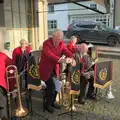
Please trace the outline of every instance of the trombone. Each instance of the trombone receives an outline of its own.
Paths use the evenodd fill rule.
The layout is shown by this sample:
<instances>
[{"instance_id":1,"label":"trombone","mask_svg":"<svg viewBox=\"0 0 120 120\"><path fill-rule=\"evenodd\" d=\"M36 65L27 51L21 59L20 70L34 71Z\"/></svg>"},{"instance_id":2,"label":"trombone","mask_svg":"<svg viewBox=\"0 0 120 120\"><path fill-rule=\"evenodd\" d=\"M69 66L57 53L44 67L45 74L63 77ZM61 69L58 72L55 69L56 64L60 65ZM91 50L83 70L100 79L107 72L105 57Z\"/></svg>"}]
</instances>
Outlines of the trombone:
<instances>
[{"instance_id":1,"label":"trombone","mask_svg":"<svg viewBox=\"0 0 120 120\"><path fill-rule=\"evenodd\" d=\"M11 78L15 78L16 80L17 87L18 99L18 107L14 112L14 116L17 117L23 117L27 115L28 113L28 109L27 108L23 108L22 103L20 91L19 77L20 77L18 74L17 67L14 65L9 65L6 69L7 80L8 90L8 94L7 92L8 99L9 113L9 118L11 118L11 112L10 97L11 93L15 91L10 92L9 89L9 81ZM10 77L8 76L11 75Z\"/></svg>"}]
</instances>

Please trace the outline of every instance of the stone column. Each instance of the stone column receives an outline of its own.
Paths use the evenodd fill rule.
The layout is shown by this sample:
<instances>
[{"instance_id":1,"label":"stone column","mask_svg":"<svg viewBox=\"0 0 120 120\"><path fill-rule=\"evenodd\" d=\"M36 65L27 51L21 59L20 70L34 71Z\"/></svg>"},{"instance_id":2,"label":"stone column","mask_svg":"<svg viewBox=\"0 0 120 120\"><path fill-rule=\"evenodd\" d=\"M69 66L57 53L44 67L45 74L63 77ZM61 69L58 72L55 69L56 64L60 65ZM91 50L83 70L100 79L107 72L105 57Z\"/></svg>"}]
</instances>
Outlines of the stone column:
<instances>
[{"instance_id":1,"label":"stone column","mask_svg":"<svg viewBox=\"0 0 120 120\"><path fill-rule=\"evenodd\" d=\"M39 39L39 44L37 46L38 49L41 45L42 47L43 42L48 38L48 34L47 19L47 0L39 0L38 3L38 20L39 26L38 30L39 32L39 37L38 35Z\"/></svg>"}]
</instances>

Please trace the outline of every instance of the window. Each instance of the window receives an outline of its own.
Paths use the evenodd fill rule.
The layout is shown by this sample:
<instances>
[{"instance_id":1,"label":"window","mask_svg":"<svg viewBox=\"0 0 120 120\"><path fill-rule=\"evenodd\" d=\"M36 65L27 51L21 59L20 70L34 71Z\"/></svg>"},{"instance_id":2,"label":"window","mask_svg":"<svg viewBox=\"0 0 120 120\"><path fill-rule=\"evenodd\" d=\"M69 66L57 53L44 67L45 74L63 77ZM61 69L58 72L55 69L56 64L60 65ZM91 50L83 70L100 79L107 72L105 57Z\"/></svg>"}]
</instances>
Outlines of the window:
<instances>
[{"instance_id":1,"label":"window","mask_svg":"<svg viewBox=\"0 0 120 120\"><path fill-rule=\"evenodd\" d=\"M4 2L5 19L5 26L7 29L9 33L8 34L9 37L12 33L13 38L12 38L13 40L10 39L10 41L12 45L13 48L13 46L15 47L19 45L20 38L21 39L26 39L29 43L33 47L35 42L33 41L34 35L33 33L34 29L33 30L34 26L34 20L33 15L34 17L33 10L33 0L4 0L5 4Z\"/></svg>"},{"instance_id":2,"label":"window","mask_svg":"<svg viewBox=\"0 0 120 120\"><path fill-rule=\"evenodd\" d=\"M97 9L97 4L90 4L90 8L95 9Z\"/></svg>"},{"instance_id":3,"label":"window","mask_svg":"<svg viewBox=\"0 0 120 120\"><path fill-rule=\"evenodd\" d=\"M6 27L8 28L12 28L12 16L10 11L5 11L5 19Z\"/></svg>"},{"instance_id":4,"label":"window","mask_svg":"<svg viewBox=\"0 0 120 120\"><path fill-rule=\"evenodd\" d=\"M48 8L49 13L54 13L54 5L49 5Z\"/></svg>"},{"instance_id":5,"label":"window","mask_svg":"<svg viewBox=\"0 0 120 120\"><path fill-rule=\"evenodd\" d=\"M110 20L109 22L110 17L105 15L106 16L101 15L103 16L99 15L101 16L96 16L96 21L104 24L107 26L109 26L109 24Z\"/></svg>"},{"instance_id":6,"label":"window","mask_svg":"<svg viewBox=\"0 0 120 120\"><path fill-rule=\"evenodd\" d=\"M4 0L4 9L7 10L11 10L11 1L9 0Z\"/></svg>"},{"instance_id":7,"label":"window","mask_svg":"<svg viewBox=\"0 0 120 120\"><path fill-rule=\"evenodd\" d=\"M57 21L55 20L49 20L48 23L48 29L56 29L57 27Z\"/></svg>"}]
</instances>

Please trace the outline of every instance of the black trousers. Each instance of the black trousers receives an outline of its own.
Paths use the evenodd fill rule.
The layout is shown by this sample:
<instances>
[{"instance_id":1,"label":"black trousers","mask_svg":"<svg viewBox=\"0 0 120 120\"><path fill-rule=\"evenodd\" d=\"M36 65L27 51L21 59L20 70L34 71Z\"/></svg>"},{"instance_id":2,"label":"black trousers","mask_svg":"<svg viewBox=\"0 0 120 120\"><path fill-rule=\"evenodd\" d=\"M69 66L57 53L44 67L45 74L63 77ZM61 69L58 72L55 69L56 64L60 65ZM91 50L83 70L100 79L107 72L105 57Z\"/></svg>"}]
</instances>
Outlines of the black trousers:
<instances>
[{"instance_id":1,"label":"black trousers","mask_svg":"<svg viewBox=\"0 0 120 120\"><path fill-rule=\"evenodd\" d=\"M56 79L56 75L53 73L50 77L48 81L46 82L47 88L46 89L45 100L47 107L51 106L55 101L56 100L57 92L55 90L55 82L54 82Z\"/></svg>"},{"instance_id":2,"label":"black trousers","mask_svg":"<svg viewBox=\"0 0 120 120\"><path fill-rule=\"evenodd\" d=\"M1 87L0 89L0 118L6 117L7 119L7 99L6 94L5 96L3 92L4 92Z\"/></svg>"},{"instance_id":3,"label":"black trousers","mask_svg":"<svg viewBox=\"0 0 120 120\"><path fill-rule=\"evenodd\" d=\"M87 96L91 96L94 92L94 88L93 83L94 85L94 79L92 75L90 79L86 79L83 75L81 75L80 80L80 93L79 98L85 98L86 87L89 81L89 88L88 86Z\"/></svg>"}]
</instances>

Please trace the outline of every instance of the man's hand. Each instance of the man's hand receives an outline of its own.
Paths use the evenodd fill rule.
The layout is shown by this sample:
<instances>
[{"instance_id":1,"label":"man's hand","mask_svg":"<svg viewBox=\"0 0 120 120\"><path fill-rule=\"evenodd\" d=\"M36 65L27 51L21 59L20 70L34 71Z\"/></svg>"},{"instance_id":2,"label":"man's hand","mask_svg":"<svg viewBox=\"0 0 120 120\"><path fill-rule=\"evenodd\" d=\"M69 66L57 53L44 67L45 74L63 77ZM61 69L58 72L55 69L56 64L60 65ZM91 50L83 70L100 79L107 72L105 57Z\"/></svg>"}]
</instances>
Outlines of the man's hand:
<instances>
[{"instance_id":1,"label":"man's hand","mask_svg":"<svg viewBox=\"0 0 120 120\"><path fill-rule=\"evenodd\" d=\"M61 63L65 63L73 65L71 66L76 66L76 63L74 59L70 58L63 59L62 57L61 57L58 62Z\"/></svg>"},{"instance_id":2,"label":"man's hand","mask_svg":"<svg viewBox=\"0 0 120 120\"><path fill-rule=\"evenodd\" d=\"M73 58L72 61L72 66L76 66L76 62Z\"/></svg>"},{"instance_id":3,"label":"man's hand","mask_svg":"<svg viewBox=\"0 0 120 120\"><path fill-rule=\"evenodd\" d=\"M70 58L66 58L66 62L67 64L72 63L72 59Z\"/></svg>"},{"instance_id":4,"label":"man's hand","mask_svg":"<svg viewBox=\"0 0 120 120\"><path fill-rule=\"evenodd\" d=\"M60 63L65 63L66 61L66 59L61 58L57 61Z\"/></svg>"},{"instance_id":5,"label":"man's hand","mask_svg":"<svg viewBox=\"0 0 120 120\"><path fill-rule=\"evenodd\" d=\"M91 76L90 76L89 72L85 72L84 74L83 72L83 75L86 79L90 79Z\"/></svg>"},{"instance_id":6,"label":"man's hand","mask_svg":"<svg viewBox=\"0 0 120 120\"><path fill-rule=\"evenodd\" d=\"M70 58L66 58L66 63L69 64L69 62L72 66L76 66L76 61L74 59Z\"/></svg>"}]
</instances>

